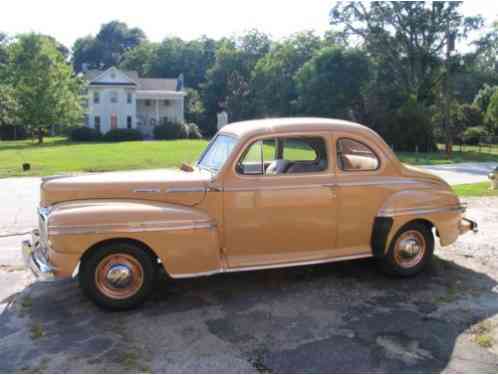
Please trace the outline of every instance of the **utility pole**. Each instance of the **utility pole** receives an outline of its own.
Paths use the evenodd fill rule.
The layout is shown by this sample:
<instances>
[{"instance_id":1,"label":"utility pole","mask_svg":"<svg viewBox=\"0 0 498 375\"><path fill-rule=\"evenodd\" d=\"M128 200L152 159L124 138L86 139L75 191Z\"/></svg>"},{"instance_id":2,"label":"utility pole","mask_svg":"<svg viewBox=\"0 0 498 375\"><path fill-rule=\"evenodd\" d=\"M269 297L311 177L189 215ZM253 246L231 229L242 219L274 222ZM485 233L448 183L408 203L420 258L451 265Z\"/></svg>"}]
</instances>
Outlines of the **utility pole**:
<instances>
[{"instance_id":1,"label":"utility pole","mask_svg":"<svg viewBox=\"0 0 498 375\"><path fill-rule=\"evenodd\" d=\"M444 128L446 135L446 145L445 150L448 159L451 159L453 142L451 120L450 112L451 98L451 90L450 86L451 82L450 75L450 63L451 51L453 51L455 47L455 34L450 32L449 21L447 24L447 40L446 59L445 63L446 69L446 76L444 82L443 88L444 104Z\"/></svg>"}]
</instances>

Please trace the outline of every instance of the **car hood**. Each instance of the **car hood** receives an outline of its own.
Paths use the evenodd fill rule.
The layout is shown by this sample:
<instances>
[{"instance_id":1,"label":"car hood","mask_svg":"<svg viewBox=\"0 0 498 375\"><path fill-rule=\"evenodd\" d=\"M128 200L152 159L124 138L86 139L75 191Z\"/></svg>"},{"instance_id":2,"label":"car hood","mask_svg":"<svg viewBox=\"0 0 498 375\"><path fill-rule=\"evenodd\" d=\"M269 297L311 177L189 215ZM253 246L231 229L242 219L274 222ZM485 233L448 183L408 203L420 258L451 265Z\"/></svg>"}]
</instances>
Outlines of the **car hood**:
<instances>
[{"instance_id":1,"label":"car hood","mask_svg":"<svg viewBox=\"0 0 498 375\"><path fill-rule=\"evenodd\" d=\"M158 170L112 172L73 176L58 176L46 178L41 183L41 207L45 207L62 202L92 199L118 199L151 200L159 202L173 203L191 206L198 204L203 200L211 177L210 173L206 171L196 170L189 172L178 170L165 170Z\"/></svg>"}]
</instances>

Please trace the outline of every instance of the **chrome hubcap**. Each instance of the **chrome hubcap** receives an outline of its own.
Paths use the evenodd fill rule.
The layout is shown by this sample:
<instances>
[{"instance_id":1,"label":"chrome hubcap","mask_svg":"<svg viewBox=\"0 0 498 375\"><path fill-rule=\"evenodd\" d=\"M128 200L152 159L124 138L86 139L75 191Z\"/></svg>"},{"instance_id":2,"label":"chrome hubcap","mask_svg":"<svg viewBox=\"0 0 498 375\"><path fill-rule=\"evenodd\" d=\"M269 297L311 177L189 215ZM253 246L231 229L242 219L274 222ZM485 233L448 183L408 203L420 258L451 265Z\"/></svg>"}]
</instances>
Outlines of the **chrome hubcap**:
<instances>
[{"instance_id":1,"label":"chrome hubcap","mask_svg":"<svg viewBox=\"0 0 498 375\"><path fill-rule=\"evenodd\" d=\"M142 286L144 281L144 271L139 261L132 255L124 253L114 253L101 260L97 267L95 274L95 284L99 291L106 296L113 299L126 299L136 294Z\"/></svg>"},{"instance_id":2,"label":"chrome hubcap","mask_svg":"<svg viewBox=\"0 0 498 375\"><path fill-rule=\"evenodd\" d=\"M121 264L113 264L109 269L106 275L106 279L110 286L114 288L125 288L129 286L132 280L132 271L127 265Z\"/></svg>"},{"instance_id":3,"label":"chrome hubcap","mask_svg":"<svg viewBox=\"0 0 498 375\"><path fill-rule=\"evenodd\" d=\"M426 245L425 240L423 236L420 232L413 230L404 233L399 237L395 245L394 252L394 256L396 261L398 265L404 268L410 268L415 266L423 259L426 249Z\"/></svg>"}]
</instances>

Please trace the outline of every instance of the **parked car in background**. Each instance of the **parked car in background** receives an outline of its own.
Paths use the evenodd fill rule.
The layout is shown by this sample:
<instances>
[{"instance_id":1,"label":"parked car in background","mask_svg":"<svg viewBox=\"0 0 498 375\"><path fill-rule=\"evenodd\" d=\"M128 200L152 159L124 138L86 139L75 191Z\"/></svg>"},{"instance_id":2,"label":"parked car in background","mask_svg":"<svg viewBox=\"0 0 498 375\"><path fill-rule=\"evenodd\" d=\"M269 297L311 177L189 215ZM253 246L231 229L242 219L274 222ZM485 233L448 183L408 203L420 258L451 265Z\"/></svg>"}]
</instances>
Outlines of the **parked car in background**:
<instances>
[{"instance_id":1,"label":"parked car in background","mask_svg":"<svg viewBox=\"0 0 498 375\"><path fill-rule=\"evenodd\" d=\"M35 274L46 280L77 276L84 292L98 305L112 309L129 309L145 301L151 291L161 266L171 278L188 278L222 273L304 265L374 257L384 272L402 277L415 275L423 270L432 256L436 235L443 247L453 243L459 235L478 228L476 223L463 217L465 209L448 184L434 175L400 163L393 152L375 132L359 124L338 120L307 118L250 121L227 125L214 137L194 167L180 170L155 170L132 172L117 172L47 179L41 184L40 223L31 240L23 244L25 259Z\"/></svg>"}]
</instances>

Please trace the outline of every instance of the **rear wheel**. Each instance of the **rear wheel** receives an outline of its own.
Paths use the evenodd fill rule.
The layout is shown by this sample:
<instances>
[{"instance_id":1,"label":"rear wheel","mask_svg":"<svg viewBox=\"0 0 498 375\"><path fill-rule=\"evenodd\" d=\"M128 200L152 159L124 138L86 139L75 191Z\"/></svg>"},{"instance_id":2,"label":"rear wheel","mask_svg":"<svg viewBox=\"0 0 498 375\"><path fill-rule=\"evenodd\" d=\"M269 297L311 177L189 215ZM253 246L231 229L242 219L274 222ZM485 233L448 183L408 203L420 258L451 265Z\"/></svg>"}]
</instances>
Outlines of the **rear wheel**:
<instances>
[{"instance_id":1,"label":"rear wheel","mask_svg":"<svg viewBox=\"0 0 498 375\"><path fill-rule=\"evenodd\" d=\"M112 310L124 310L133 308L143 303L151 293L156 271L154 260L143 248L132 243L122 242L105 244L93 250L91 254L82 261L79 277L80 286L86 295L101 307Z\"/></svg>"},{"instance_id":2,"label":"rear wheel","mask_svg":"<svg viewBox=\"0 0 498 375\"><path fill-rule=\"evenodd\" d=\"M413 222L402 227L397 233L391 242L388 252L380 261L381 270L390 275L405 277L413 276L421 272L430 261L434 250L434 237L430 228L425 224L418 222Z\"/></svg>"}]
</instances>

